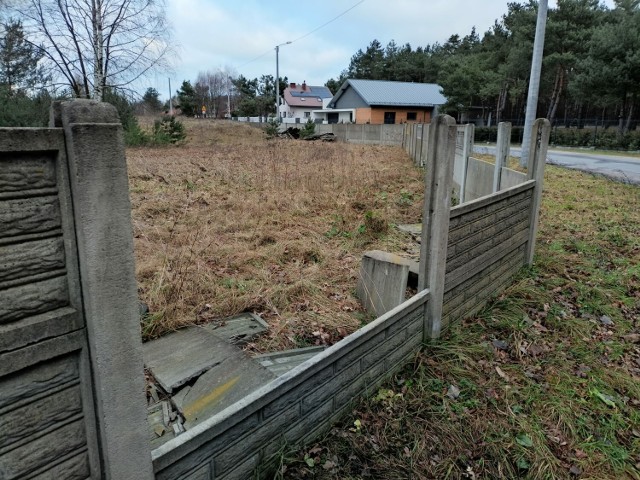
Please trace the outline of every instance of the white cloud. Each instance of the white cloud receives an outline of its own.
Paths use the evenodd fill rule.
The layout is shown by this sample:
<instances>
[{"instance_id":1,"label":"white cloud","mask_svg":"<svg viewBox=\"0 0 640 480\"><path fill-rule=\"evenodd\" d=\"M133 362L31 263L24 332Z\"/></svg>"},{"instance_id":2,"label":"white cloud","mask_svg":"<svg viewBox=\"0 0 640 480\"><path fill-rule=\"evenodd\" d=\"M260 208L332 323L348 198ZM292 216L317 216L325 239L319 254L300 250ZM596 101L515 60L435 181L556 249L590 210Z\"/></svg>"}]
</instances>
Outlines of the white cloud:
<instances>
[{"instance_id":1,"label":"white cloud","mask_svg":"<svg viewBox=\"0 0 640 480\"><path fill-rule=\"evenodd\" d=\"M168 0L168 14L180 53L175 62L175 79L178 83L185 79L195 80L198 72L228 65L249 78L258 77L263 74L275 74L275 45L304 36L354 5L358 1L328 0L321 2L280 2L253 0ZM351 11L310 35L280 49L280 73L296 83L306 79L309 84L322 84L348 66L351 57L360 48L365 49L373 39L378 39L384 47L392 38L399 46L409 42L413 48L437 42L444 43L452 34L467 35L474 25L480 36L507 12L507 0L373 0L366 0ZM605 0L609 7L614 0Z\"/></svg>"}]
</instances>

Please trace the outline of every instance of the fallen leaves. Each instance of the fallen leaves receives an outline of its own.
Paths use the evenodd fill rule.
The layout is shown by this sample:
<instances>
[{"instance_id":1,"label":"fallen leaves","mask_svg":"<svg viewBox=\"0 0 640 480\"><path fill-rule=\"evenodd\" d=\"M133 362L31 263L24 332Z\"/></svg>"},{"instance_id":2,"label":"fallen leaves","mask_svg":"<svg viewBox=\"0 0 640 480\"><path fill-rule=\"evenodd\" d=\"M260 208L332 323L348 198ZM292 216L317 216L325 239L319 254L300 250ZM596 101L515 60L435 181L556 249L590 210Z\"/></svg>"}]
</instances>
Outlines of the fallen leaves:
<instances>
[{"instance_id":1,"label":"fallen leaves","mask_svg":"<svg viewBox=\"0 0 640 480\"><path fill-rule=\"evenodd\" d=\"M499 366L495 366L495 370L501 378L508 382L509 381L509 377Z\"/></svg>"}]
</instances>

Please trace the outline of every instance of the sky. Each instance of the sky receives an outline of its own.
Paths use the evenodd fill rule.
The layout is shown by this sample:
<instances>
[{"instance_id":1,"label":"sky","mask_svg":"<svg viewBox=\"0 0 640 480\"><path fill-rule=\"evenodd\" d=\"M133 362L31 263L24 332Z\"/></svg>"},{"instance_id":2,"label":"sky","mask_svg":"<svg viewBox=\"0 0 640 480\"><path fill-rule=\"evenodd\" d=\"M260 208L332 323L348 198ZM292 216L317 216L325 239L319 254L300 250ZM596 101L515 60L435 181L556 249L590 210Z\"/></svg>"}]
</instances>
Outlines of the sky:
<instances>
[{"instance_id":1,"label":"sky","mask_svg":"<svg viewBox=\"0 0 640 480\"><path fill-rule=\"evenodd\" d=\"M159 73L149 80L165 99L168 95L168 78L175 93L184 79L195 83L198 72L227 68L250 79L266 74L276 75L276 45L291 42L279 48L279 69L281 77L287 77L292 82L322 85L330 78L337 78L342 70L348 67L351 57L360 49L364 50L375 38L384 46L393 39L399 46L408 43L414 48L437 42L444 43L452 34L467 35L475 25L480 36L507 12L507 0L334 0L312 1L238 0L166 0L168 17L177 54L173 62L173 72ZM614 0L602 0L610 9ZM549 8L555 7L555 0L549 0Z\"/></svg>"}]
</instances>

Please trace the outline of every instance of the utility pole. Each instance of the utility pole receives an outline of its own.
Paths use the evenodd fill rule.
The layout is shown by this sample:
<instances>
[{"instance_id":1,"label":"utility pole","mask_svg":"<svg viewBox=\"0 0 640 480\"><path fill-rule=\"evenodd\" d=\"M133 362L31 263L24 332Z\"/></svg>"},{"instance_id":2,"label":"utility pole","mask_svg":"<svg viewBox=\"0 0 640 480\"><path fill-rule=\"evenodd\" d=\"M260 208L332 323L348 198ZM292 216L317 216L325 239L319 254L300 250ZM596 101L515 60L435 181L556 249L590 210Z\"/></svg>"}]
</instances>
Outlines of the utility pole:
<instances>
[{"instance_id":1,"label":"utility pole","mask_svg":"<svg viewBox=\"0 0 640 480\"><path fill-rule=\"evenodd\" d=\"M170 78L168 78L169 90L169 115L171 116L173 115L172 98L172 92L171 87Z\"/></svg>"},{"instance_id":2,"label":"utility pole","mask_svg":"<svg viewBox=\"0 0 640 480\"><path fill-rule=\"evenodd\" d=\"M230 85L228 71L226 76L227 82L226 81L227 98L227 119L231 119L230 100Z\"/></svg>"},{"instance_id":3,"label":"utility pole","mask_svg":"<svg viewBox=\"0 0 640 480\"><path fill-rule=\"evenodd\" d=\"M276 56L276 77L275 81L276 85L276 118L278 123L282 122L281 121L280 111L279 108L280 104L279 87L279 47L285 45L292 44L291 40L286 42L275 46Z\"/></svg>"},{"instance_id":4,"label":"utility pole","mask_svg":"<svg viewBox=\"0 0 640 480\"><path fill-rule=\"evenodd\" d=\"M540 0L539 2L532 61L524 127L520 163L521 167L525 167L528 165L531 134L537 111L537 107L539 91L545 35L548 5L548 0Z\"/></svg>"}]
</instances>

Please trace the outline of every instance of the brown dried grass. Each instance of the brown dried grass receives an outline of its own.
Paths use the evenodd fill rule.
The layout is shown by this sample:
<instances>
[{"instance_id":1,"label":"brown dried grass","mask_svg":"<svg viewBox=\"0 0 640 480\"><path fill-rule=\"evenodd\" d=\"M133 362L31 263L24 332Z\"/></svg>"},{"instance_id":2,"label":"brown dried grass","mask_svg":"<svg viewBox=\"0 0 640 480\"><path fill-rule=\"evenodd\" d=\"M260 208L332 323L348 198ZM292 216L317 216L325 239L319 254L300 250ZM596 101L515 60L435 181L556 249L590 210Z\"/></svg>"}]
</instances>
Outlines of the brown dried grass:
<instances>
[{"instance_id":1,"label":"brown dried grass","mask_svg":"<svg viewBox=\"0 0 640 480\"><path fill-rule=\"evenodd\" d=\"M420 222L423 183L421 175L400 147L391 147L265 139L263 132L254 127L222 121L186 120L187 144L168 148L139 148L127 150L139 289L141 298L150 306L151 315L143 322L143 337L152 338L185 325L203 323L244 311L255 311L270 324L269 333L251 347L261 352L316 344L330 344L352 332L369 319L354 296L361 255L367 249L384 249L398 253L411 249L410 240L389 226L396 223Z\"/></svg>"}]
</instances>

